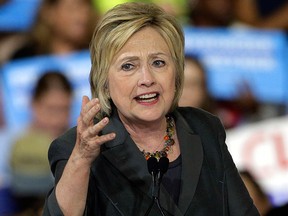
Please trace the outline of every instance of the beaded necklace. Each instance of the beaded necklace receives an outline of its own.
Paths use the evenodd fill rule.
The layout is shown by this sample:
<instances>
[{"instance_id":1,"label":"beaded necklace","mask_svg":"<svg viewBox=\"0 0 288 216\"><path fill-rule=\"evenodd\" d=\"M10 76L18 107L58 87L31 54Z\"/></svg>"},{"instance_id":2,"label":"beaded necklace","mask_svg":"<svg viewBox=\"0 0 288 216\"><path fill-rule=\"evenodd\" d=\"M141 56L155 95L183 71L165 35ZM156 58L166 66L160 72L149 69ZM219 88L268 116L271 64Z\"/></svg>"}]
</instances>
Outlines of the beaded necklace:
<instances>
[{"instance_id":1,"label":"beaded necklace","mask_svg":"<svg viewBox=\"0 0 288 216\"><path fill-rule=\"evenodd\" d=\"M166 116L166 124L167 122L166 134L164 137L164 146L162 150L151 153L144 150L142 150L142 153L146 160L147 160L151 157L155 157L158 161L161 157L167 157L168 154L172 147L175 143L174 139L172 138L174 134L174 121L172 117L170 116Z\"/></svg>"}]
</instances>

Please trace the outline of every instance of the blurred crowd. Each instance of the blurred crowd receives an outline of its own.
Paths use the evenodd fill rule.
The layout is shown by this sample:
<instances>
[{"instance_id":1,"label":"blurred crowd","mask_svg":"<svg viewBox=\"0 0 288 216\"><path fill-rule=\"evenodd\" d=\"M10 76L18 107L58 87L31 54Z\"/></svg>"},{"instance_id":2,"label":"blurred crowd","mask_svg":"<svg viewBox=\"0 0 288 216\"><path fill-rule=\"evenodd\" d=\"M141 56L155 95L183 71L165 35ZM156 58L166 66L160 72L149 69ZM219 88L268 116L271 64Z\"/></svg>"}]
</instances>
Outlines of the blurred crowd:
<instances>
[{"instance_id":1,"label":"blurred crowd","mask_svg":"<svg viewBox=\"0 0 288 216\"><path fill-rule=\"evenodd\" d=\"M47 156L47 150L51 141L66 130L69 126L69 117L73 92L73 87L69 80L69 76L64 75L62 71L45 71L38 77L32 92L31 108L32 116L30 125L10 140L8 161L10 176L10 183L6 189L6 184L2 184L0 172L0 215L41 215L41 209L45 195L49 189L51 179ZM120 0L37 0L41 2L33 23L24 31L4 31L0 29L0 67L17 60L48 55L62 56L76 52L87 50L94 27L101 16L105 11L117 4L128 1ZM238 28L271 29L286 33L288 29L288 0L282 0L150 0L145 1L158 4L170 13L177 17L184 26L190 26L194 28ZM219 116L227 130L261 121L270 118L285 116L287 112L286 104L276 104L264 103L257 100L247 83L243 83L239 96L234 99L227 100L215 98L208 88L208 81L205 65L197 56L187 55L185 65L185 81L183 94L179 106L191 106L200 108ZM257 189L263 198L256 197L251 190L251 195L262 216L281 215L283 214L272 214L275 207L269 200L268 196L257 183L255 176L252 180L258 185ZM0 130L5 130L6 124L3 109L3 104L8 102L3 100L3 95L0 91ZM243 171L244 181L253 176L248 170ZM15 0L0 0L0 9L10 2ZM4 201L10 205L1 206ZM266 206L261 208L261 204Z\"/></svg>"}]
</instances>

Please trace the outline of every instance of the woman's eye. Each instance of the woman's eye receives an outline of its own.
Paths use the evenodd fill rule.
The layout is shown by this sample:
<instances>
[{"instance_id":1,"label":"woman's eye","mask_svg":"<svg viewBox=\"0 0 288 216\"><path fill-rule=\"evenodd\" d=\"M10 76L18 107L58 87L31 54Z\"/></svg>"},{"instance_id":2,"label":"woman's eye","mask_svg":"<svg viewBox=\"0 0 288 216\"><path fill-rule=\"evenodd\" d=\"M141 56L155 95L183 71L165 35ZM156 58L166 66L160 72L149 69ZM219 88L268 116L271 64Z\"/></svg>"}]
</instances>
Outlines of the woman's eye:
<instances>
[{"instance_id":1,"label":"woman's eye","mask_svg":"<svg viewBox=\"0 0 288 216\"><path fill-rule=\"evenodd\" d=\"M121 67L121 69L125 71L129 71L129 70L133 69L133 65L129 63L125 64L124 63Z\"/></svg>"},{"instance_id":2,"label":"woman's eye","mask_svg":"<svg viewBox=\"0 0 288 216\"><path fill-rule=\"evenodd\" d=\"M153 62L153 65L157 67L163 67L165 65L165 61L161 60L157 60Z\"/></svg>"}]
</instances>

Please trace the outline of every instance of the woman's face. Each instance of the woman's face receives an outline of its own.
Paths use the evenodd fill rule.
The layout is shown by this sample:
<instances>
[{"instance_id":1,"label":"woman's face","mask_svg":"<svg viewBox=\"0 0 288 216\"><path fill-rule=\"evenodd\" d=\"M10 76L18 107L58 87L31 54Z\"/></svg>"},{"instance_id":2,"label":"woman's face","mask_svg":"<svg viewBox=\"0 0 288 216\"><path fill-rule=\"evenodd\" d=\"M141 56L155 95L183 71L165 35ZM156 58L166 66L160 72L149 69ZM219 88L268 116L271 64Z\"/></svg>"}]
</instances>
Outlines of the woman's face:
<instances>
[{"instance_id":1,"label":"woman's face","mask_svg":"<svg viewBox=\"0 0 288 216\"><path fill-rule=\"evenodd\" d=\"M67 129L69 125L70 113L70 109L72 101L72 96L62 90L52 89L43 94L41 98L33 102L32 107L33 105L33 112L34 118L33 120L34 126L45 131L49 133L54 137L57 137Z\"/></svg>"},{"instance_id":2,"label":"woman's face","mask_svg":"<svg viewBox=\"0 0 288 216\"><path fill-rule=\"evenodd\" d=\"M120 117L126 119L128 121L156 121L165 116L171 107L175 92L175 68L170 51L165 41L157 31L151 27L145 27L133 35L116 55L112 61L108 74L109 91L111 98L118 109Z\"/></svg>"},{"instance_id":3,"label":"woman's face","mask_svg":"<svg viewBox=\"0 0 288 216\"><path fill-rule=\"evenodd\" d=\"M179 106L188 106L193 107L202 108L204 102L207 96L206 94L205 77L204 73L205 73L197 64L192 61L188 59L185 60L184 79L184 85L182 94L179 101Z\"/></svg>"},{"instance_id":4,"label":"woman's face","mask_svg":"<svg viewBox=\"0 0 288 216\"><path fill-rule=\"evenodd\" d=\"M88 34L90 34L90 28L92 13L92 7L87 0L60 0L59 2L50 8L50 24L53 31L54 35L68 41L76 44L79 43L84 43L83 40L88 40Z\"/></svg>"}]
</instances>

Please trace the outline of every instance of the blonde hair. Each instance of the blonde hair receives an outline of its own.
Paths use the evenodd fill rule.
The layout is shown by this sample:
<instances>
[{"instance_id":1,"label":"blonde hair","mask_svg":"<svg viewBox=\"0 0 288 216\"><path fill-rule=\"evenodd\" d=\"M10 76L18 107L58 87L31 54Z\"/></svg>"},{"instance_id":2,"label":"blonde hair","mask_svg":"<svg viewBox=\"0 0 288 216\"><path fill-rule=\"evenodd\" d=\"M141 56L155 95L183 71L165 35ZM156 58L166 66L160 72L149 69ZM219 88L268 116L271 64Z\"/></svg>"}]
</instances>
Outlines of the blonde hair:
<instances>
[{"instance_id":1,"label":"blonde hair","mask_svg":"<svg viewBox=\"0 0 288 216\"><path fill-rule=\"evenodd\" d=\"M165 12L158 6L151 4L131 2L118 5L108 11L102 18L95 29L90 45L91 59L92 67L90 73L90 81L91 93L93 98L99 98L101 108L101 112L96 116L99 118L110 115L112 102L109 95L108 88L108 73L110 65L114 57L125 44L132 35L147 26L154 28L163 38L167 44L171 53L174 63L176 71L175 88L175 95L170 110L171 112L177 105L182 92L184 75L184 36L181 26L174 17Z\"/></svg>"}]
</instances>

